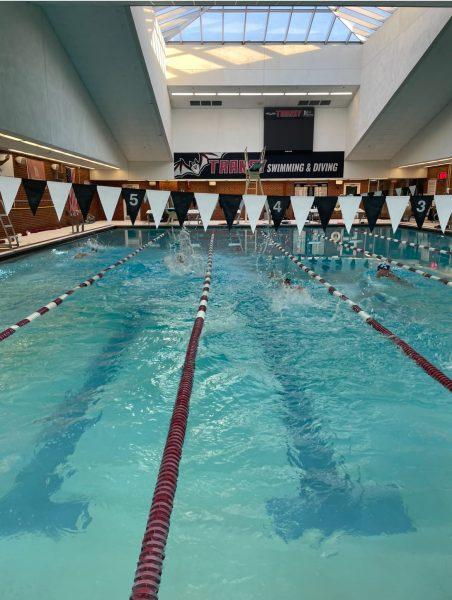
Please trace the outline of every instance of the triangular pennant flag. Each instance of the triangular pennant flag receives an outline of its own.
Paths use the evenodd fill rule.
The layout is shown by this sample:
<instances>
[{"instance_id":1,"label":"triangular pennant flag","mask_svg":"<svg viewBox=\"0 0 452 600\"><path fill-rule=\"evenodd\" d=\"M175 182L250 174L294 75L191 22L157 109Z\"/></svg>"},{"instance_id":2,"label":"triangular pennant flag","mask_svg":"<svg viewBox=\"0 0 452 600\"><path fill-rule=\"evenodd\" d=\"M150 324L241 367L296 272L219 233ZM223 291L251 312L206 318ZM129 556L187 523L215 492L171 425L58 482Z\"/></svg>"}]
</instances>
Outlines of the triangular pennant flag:
<instances>
[{"instance_id":1,"label":"triangular pennant flag","mask_svg":"<svg viewBox=\"0 0 452 600\"><path fill-rule=\"evenodd\" d=\"M133 226L134 224L146 193L145 189L130 188L124 187L121 191L124 200L126 204L127 210L127 214L130 218Z\"/></svg>"},{"instance_id":2,"label":"triangular pennant flag","mask_svg":"<svg viewBox=\"0 0 452 600\"><path fill-rule=\"evenodd\" d=\"M155 224L156 228L158 228L160 224L162 217L170 195L170 191L147 190L147 196L150 207Z\"/></svg>"},{"instance_id":3,"label":"triangular pennant flag","mask_svg":"<svg viewBox=\"0 0 452 600\"><path fill-rule=\"evenodd\" d=\"M46 185L46 180L36 180L23 178L22 182L28 201L31 210L34 216L36 215L36 212L41 201Z\"/></svg>"},{"instance_id":4,"label":"triangular pennant flag","mask_svg":"<svg viewBox=\"0 0 452 600\"><path fill-rule=\"evenodd\" d=\"M452 195L435 195L434 198L439 221L443 233L445 232L450 217L452 213Z\"/></svg>"},{"instance_id":5,"label":"triangular pennant flag","mask_svg":"<svg viewBox=\"0 0 452 600\"><path fill-rule=\"evenodd\" d=\"M419 229L422 228L425 219L430 208L432 204L433 198L432 196L411 196L410 200L412 211Z\"/></svg>"},{"instance_id":6,"label":"triangular pennant flag","mask_svg":"<svg viewBox=\"0 0 452 600\"><path fill-rule=\"evenodd\" d=\"M82 214L85 220L86 220L93 197L96 190L96 186L92 184L81 184L73 183L72 186L78 203Z\"/></svg>"},{"instance_id":7,"label":"triangular pennant flag","mask_svg":"<svg viewBox=\"0 0 452 600\"><path fill-rule=\"evenodd\" d=\"M64 182L58 182L48 181L47 185L58 219L61 220L61 218L65 204L66 204L70 189L72 184Z\"/></svg>"},{"instance_id":8,"label":"triangular pennant flag","mask_svg":"<svg viewBox=\"0 0 452 600\"><path fill-rule=\"evenodd\" d=\"M386 195L382 193L382 190L377 190L379 191L375 191L373 195L375 196L379 196Z\"/></svg>"},{"instance_id":9,"label":"triangular pennant flag","mask_svg":"<svg viewBox=\"0 0 452 600\"><path fill-rule=\"evenodd\" d=\"M0 194L2 199L6 215L10 212L18 191L21 182L20 178L0 176Z\"/></svg>"},{"instance_id":10,"label":"triangular pennant flag","mask_svg":"<svg viewBox=\"0 0 452 600\"><path fill-rule=\"evenodd\" d=\"M416 194L417 186L415 185L411 185L413 186L409 186L409 188L410 194L414 196Z\"/></svg>"},{"instance_id":11,"label":"triangular pennant flag","mask_svg":"<svg viewBox=\"0 0 452 600\"><path fill-rule=\"evenodd\" d=\"M402 188L400 187L396 188L395 187L395 191L396 195L401 196L402 194Z\"/></svg>"},{"instance_id":12,"label":"triangular pennant flag","mask_svg":"<svg viewBox=\"0 0 452 600\"><path fill-rule=\"evenodd\" d=\"M194 194L191 192L171 192L173 203L180 226L182 227L186 218L188 211L194 200Z\"/></svg>"},{"instance_id":13,"label":"triangular pennant flag","mask_svg":"<svg viewBox=\"0 0 452 600\"><path fill-rule=\"evenodd\" d=\"M408 197L399 195L397 196L386 196L386 202L391 222L393 233L397 230L407 206Z\"/></svg>"},{"instance_id":14,"label":"triangular pennant flag","mask_svg":"<svg viewBox=\"0 0 452 600\"><path fill-rule=\"evenodd\" d=\"M230 230L235 220L242 201L242 195L233 195L219 194L219 202L220 206L224 213L228 228Z\"/></svg>"},{"instance_id":15,"label":"triangular pennant flag","mask_svg":"<svg viewBox=\"0 0 452 600\"><path fill-rule=\"evenodd\" d=\"M290 203L290 196L267 196L267 201L275 228L277 231L285 215Z\"/></svg>"},{"instance_id":16,"label":"triangular pennant flag","mask_svg":"<svg viewBox=\"0 0 452 600\"><path fill-rule=\"evenodd\" d=\"M243 195L243 199L248 217L251 229L254 234L256 226L265 204L266 200L266 195L254 195L246 194L248 195Z\"/></svg>"},{"instance_id":17,"label":"triangular pennant flag","mask_svg":"<svg viewBox=\"0 0 452 600\"><path fill-rule=\"evenodd\" d=\"M218 201L218 194L206 193L195 193L195 198L201 219L203 224L204 230L207 230L210 220L216 205Z\"/></svg>"},{"instance_id":18,"label":"triangular pennant flag","mask_svg":"<svg viewBox=\"0 0 452 600\"><path fill-rule=\"evenodd\" d=\"M112 221L113 215L117 205L121 192L121 188L117 187L107 186L97 186L97 191L99 196L100 202L104 211L107 221Z\"/></svg>"},{"instance_id":19,"label":"triangular pennant flag","mask_svg":"<svg viewBox=\"0 0 452 600\"><path fill-rule=\"evenodd\" d=\"M374 197L370 197L364 196L362 198L364 209L366 213L369 228L372 233L382 209L385 202L385 196Z\"/></svg>"},{"instance_id":20,"label":"triangular pennant flag","mask_svg":"<svg viewBox=\"0 0 452 600\"><path fill-rule=\"evenodd\" d=\"M352 196L348 195L350 196L340 197L339 200L342 215L347 232L350 232L352 226L361 201L361 196Z\"/></svg>"},{"instance_id":21,"label":"triangular pennant flag","mask_svg":"<svg viewBox=\"0 0 452 600\"><path fill-rule=\"evenodd\" d=\"M314 196L291 196L291 203L296 223L299 233L301 233L309 214L311 208L315 198Z\"/></svg>"},{"instance_id":22,"label":"triangular pennant flag","mask_svg":"<svg viewBox=\"0 0 452 600\"><path fill-rule=\"evenodd\" d=\"M329 222L338 200L338 196L324 196L322 197L316 197L315 204L319 212L319 216L322 227L325 232Z\"/></svg>"}]
</instances>

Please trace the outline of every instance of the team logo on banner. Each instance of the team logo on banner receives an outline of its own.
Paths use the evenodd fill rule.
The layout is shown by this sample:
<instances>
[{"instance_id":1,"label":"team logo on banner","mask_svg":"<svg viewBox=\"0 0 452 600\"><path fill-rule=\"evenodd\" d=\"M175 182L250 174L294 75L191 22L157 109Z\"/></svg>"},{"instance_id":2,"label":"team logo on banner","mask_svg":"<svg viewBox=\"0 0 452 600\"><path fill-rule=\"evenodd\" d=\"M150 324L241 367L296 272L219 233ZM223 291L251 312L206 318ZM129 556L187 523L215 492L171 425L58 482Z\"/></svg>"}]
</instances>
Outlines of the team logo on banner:
<instances>
[{"instance_id":1,"label":"team logo on banner","mask_svg":"<svg viewBox=\"0 0 452 600\"><path fill-rule=\"evenodd\" d=\"M220 206L223 211L229 230L231 229L240 207L242 200L242 195L231 195L219 194L219 202Z\"/></svg>"},{"instance_id":2,"label":"team logo on banner","mask_svg":"<svg viewBox=\"0 0 452 600\"><path fill-rule=\"evenodd\" d=\"M194 193L190 192L171 192L173 203L180 226L182 227L187 215L189 209L193 202L195 198Z\"/></svg>"},{"instance_id":3,"label":"team logo on banner","mask_svg":"<svg viewBox=\"0 0 452 600\"><path fill-rule=\"evenodd\" d=\"M267 196L267 201L271 214L275 229L277 231L281 223L284 218L290 203L290 196Z\"/></svg>"},{"instance_id":4,"label":"team logo on banner","mask_svg":"<svg viewBox=\"0 0 452 600\"><path fill-rule=\"evenodd\" d=\"M382 209L385 202L385 197L381 196L375 197L364 196L362 197L364 209L366 213L367 218L370 231L373 231Z\"/></svg>"},{"instance_id":5,"label":"team logo on banner","mask_svg":"<svg viewBox=\"0 0 452 600\"><path fill-rule=\"evenodd\" d=\"M326 227L327 227L338 200L337 196L327 196L323 197L317 198L316 197L315 204L319 213L319 217L322 225L323 230L326 231Z\"/></svg>"},{"instance_id":6,"label":"team logo on banner","mask_svg":"<svg viewBox=\"0 0 452 600\"><path fill-rule=\"evenodd\" d=\"M81 212L85 220L87 218L93 197L96 190L96 186L91 184L90 185L73 183L72 186L74 192Z\"/></svg>"},{"instance_id":7,"label":"team logo on banner","mask_svg":"<svg viewBox=\"0 0 452 600\"><path fill-rule=\"evenodd\" d=\"M42 180L26 179L22 179L22 183L27 197L30 208L35 217L37 210L42 198L47 182Z\"/></svg>"},{"instance_id":8,"label":"team logo on banner","mask_svg":"<svg viewBox=\"0 0 452 600\"><path fill-rule=\"evenodd\" d=\"M410 200L412 211L416 221L418 228L422 228L424 222L428 212L431 207L433 198L432 196L411 196Z\"/></svg>"},{"instance_id":9,"label":"team logo on banner","mask_svg":"<svg viewBox=\"0 0 452 600\"><path fill-rule=\"evenodd\" d=\"M146 191L145 189L127 188L122 188L121 192L127 207L127 214L130 218L133 226L136 219L143 201Z\"/></svg>"}]
</instances>

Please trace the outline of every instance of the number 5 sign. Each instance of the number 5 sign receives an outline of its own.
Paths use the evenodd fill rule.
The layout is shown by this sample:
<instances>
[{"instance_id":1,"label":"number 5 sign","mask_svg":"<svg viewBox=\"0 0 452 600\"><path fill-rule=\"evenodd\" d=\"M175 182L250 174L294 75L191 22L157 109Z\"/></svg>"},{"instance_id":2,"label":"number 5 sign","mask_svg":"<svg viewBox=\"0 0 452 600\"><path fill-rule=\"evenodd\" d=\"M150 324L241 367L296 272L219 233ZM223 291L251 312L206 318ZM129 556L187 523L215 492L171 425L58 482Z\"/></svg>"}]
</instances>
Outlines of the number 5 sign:
<instances>
[{"instance_id":1,"label":"number 5 sign","mask_svg":"<svg viewBox=\"0 0 452 600\"><path fill-rule=\"evenodd\" d=\"M126 188L122 188L122 195L126 204L127 208L127 213L131 220L133 226L134 224L145 196L146 190L142 189Z\"/></svg>"}]
</instances>

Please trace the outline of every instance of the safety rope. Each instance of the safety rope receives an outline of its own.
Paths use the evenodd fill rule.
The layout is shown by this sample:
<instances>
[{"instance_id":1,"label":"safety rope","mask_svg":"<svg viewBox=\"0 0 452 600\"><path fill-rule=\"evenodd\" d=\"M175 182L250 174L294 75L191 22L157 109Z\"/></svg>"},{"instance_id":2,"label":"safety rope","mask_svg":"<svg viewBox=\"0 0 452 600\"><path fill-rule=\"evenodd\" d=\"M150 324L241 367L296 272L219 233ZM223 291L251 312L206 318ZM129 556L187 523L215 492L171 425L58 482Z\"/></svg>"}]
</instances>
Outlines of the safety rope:
<instances>
[{"instance_id":1,"label":"safety rope","mask_svg":"<svg viewBox=\"0 0 452 600\"><path fill-rule=\"evenodd\" d=\"M122 259L102 270L78 285L50 302L28 316L0 332L0 343L11 336L20 328L30 323L38 317L43 315L61 304L66 299L80 289L90 286L100 279L109 271L123 264L152 244L156 242L166 234L166 231Z\"/></svg>"},{"instance_id":2,"label":"safety rope","mask_svg":"<svg viewBox=\"0 0 452 600\"><path fill-rule=\"evenodd\" d=\"M211 280L212 261L214 234L212 234L209 246L207 268L199 306L187 349L182 374L164 449L138 562L130 600L157 600L166 543L168 535L174 498L176 490L183 445L188 417L189 407L194 375L197 350L205 319Z\"/></svg>"},{"instance_id":3,"label":"safety rope","mask_svg":"<svg viewBox=\"0 0 452 600\"><path fill-rule=\"evenodd\" d=\"M370 232L366 234L371 237L382 239L388 241L390 241L404 245L417 248L426 249L433 252L437 252L448 255L452 255L452 251L448 250L444 250L439 248L433 247L412 242L405 241L397 238L393 238L381 235L375 234Z\"/></svg>"},{"instance_id":4,"label":"safety rope","mask_svg":"<svg viewBox=\"0 0 452 600\"><path fill-rule=\"evenodd\" d=\"M337 245L337 246L352 250L356 252L364 254L367 258L375 258L390 263L392 263L403 269L417 274L423 277L437 281L447 286L452 287L452 280L445 277L439 277L415 267L400 262L378 254L373 253L346 243L335 240L325 235L320 237Z\"/></svg>"},{"instance_id":5,"label":"safety rope","mask_svg":"<svg viewBox=\"0 0 452 600\"><path fill-rule=\"evenodd\" d=\"M396 345L401 348L404 353L417 364L431 377L437 381L447 389L452 392L452 379L447 376L421 355L408 344L402 340L388 329L367 313L358 305L345 295L339 291L326 280L306 266L278 243L274 241L263 232L262 234L267 237L270 243L276 247L295 264L312 278L325 286L330 294L347 303L354 312L358 314L360 318L370 326L390 340Z\"/></svg>"}]
</instances>

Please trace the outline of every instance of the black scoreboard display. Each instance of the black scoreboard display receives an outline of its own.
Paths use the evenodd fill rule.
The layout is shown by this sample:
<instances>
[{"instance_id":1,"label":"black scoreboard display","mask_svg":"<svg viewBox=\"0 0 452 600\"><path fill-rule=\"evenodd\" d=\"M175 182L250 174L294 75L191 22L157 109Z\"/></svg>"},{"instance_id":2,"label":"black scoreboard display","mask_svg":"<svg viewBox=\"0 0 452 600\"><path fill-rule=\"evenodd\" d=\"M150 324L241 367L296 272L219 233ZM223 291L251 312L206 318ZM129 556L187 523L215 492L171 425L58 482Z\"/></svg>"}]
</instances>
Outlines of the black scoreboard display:
<instances>
[{"instance_id":1,"label":"black scoreboard display","mask_svg":"<svg viewBox=\"0 0 452 600\"><path fill-rule=\"evenodd\" d=\"M292 151L313 152L314 125L314 108L264 108L264 144L267 151Z\"/></svg>"}]
</instances>

